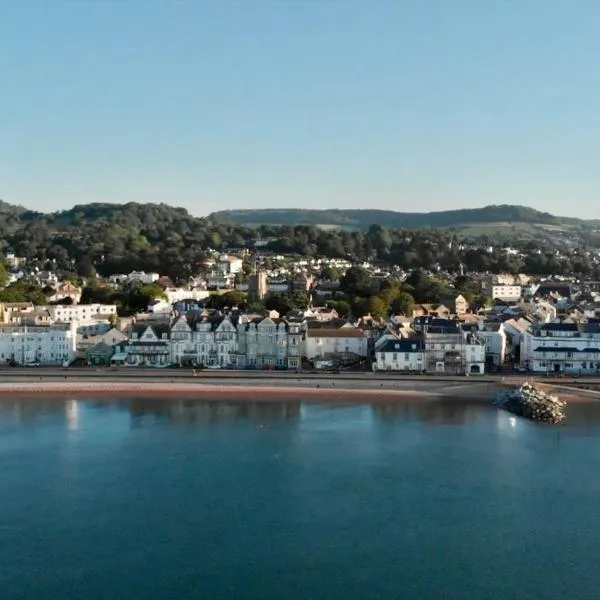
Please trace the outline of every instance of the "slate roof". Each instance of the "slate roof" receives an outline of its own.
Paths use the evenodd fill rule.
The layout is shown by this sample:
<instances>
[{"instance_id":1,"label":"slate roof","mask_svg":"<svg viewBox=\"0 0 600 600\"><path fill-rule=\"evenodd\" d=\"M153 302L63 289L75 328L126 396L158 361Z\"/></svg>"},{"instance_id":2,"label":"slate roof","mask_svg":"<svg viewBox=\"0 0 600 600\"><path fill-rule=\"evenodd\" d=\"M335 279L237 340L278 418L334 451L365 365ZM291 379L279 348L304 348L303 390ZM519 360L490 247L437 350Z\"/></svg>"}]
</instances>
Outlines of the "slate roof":
<instances>
[{"instance_id":1,"label":"slate roof","mask_svg":"<svg viewBox=\"0 0 600 600\"><path fill-rule=\"evenodd\" d=\"M382 352L387 353L391 352L408 353L419 353L424 351L425 345L423 339L391 339L377 349L377 352Z\"/></svg>"},{"instance_id":2,"label":"slate roof","mask_svg":"<svg viewBox=\"0 0 600 600\"><path fill-rule=\"evenodd\" d=\"M600 348L590 348L580 349L572 347L550 347L541 346L534 348L534 352L540 352L544 353L555 352L560 352L583 353L600 353Z\"/></svg>"},{"instance_id":3,"label":"slate roof","mask_svg":"<svg viewBox=\"0 0 600 600\"><path fill-rule=\"evenodd\" d=\"M559 323L547 323L543 324L540 328L541 331L568 332L578 332L579 330L577 323L561 322Z\"/></svg>"}]
</instances>

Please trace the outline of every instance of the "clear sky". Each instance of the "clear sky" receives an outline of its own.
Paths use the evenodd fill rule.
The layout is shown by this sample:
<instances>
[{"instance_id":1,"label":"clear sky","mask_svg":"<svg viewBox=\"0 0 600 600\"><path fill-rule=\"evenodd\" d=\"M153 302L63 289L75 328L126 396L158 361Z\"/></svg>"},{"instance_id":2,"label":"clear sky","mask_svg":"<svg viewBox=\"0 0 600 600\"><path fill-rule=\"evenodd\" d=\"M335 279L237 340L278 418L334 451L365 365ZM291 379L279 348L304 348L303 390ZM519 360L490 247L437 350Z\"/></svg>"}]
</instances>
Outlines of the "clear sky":
<instances>
[{"instance_id":1,"label":"clear sky","mask_svg":"<svg viewBox=\"0 0 600 600\"><path fill-rule=\"evenodd\" d=\"M368 208L424 211L502 203L525 204L557 214L600 218L600 0L0 0L0 198L35 209L53 210L87 202L164 201L202 215L218 209L259 207Z\"/></svg>"}]
</instances>

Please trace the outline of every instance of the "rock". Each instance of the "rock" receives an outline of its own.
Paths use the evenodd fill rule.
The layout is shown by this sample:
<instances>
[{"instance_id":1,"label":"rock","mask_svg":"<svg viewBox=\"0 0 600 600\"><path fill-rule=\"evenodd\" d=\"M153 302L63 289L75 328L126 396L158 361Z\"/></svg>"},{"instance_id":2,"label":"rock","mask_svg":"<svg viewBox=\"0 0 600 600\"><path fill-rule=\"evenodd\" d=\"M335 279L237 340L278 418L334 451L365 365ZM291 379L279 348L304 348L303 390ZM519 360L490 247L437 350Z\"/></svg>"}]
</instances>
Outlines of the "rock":
<instances>
[{"instance_id":1,"label":"rock","mask_svg":"<svg viewBox=\"0 0 600 600\"><path fill-rule=\"evenodd\" d=\"M564 410L567 404L556 397L543 391L528 383L525 383L518 388L506 391L500 394L496 399L495 404L500 407L516 415L538 422L559 423L563 421L565 417Z\"/></svg>"}]
</instances>

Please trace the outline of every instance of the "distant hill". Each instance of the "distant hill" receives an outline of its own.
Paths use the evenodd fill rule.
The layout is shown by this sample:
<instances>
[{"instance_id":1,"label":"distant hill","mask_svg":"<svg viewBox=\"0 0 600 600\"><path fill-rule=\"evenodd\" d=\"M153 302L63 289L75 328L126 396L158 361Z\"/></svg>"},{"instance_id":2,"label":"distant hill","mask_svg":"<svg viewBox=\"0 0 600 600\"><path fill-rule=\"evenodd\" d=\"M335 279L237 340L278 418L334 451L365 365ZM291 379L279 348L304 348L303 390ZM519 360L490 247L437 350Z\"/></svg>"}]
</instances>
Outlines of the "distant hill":
<instances>
[{"instance_id":1,"label":"distant hill","mask_svg":"<svg viewBox=\"0 0 600 600\"><path fill-rule=\"evenodd\" d=\"M394 229L444 228L461 228L476 225L487 225L498 224L511 225L517 223L563 227L598 226L599 221L585 221L580 219L556 216L527 207L514 205L492 205L481 208L473 209L460 209L425 213L364 209L334 209L330 210L284 209L228 210L211 213L210 218L249 226L264 225L313 225L323 227L337 227L347 229L367 230L371 225L379 225Z\"/></svg>"}]
</instances>

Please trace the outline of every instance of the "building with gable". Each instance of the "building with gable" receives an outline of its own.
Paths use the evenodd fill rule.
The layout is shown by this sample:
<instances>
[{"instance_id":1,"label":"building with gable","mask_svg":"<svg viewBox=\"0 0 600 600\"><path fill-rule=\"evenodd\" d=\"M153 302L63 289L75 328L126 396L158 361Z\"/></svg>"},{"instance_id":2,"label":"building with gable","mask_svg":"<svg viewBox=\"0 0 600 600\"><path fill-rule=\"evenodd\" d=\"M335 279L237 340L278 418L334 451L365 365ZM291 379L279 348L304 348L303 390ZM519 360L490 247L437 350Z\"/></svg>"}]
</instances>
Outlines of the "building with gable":
<instances>
[{"instance_id":1,"label":"building with gable","mask_svg":"<svg viewBox=\"0 0 600 600\"><path fill-rule=\"evenodd\" d=\"M424 340L420 338L415 338L411 339L388 339L382 344L377 347L374 355L375 359L373 366L374 370L387 371L398 371L414 373L421 373L425 371L425 347Z\"/></svg>"},{"instance_id":2,"label":"building with gable","mask_svg":"<svg viewBox=\"0 0 600 600\"><path fill-rule=\"evenodd\" d=\"M523 333L521 343L521 365L528 370L538 373L557 373L597 375L600 371L600 323L595 321L581 324L568 321L556 321L551 323L545 323L529 331Z\"/></svg>"},{"instance_id":3,"label":"building with gable","mask_svg":"<svg viewBox=\"0 0 600 600\"><path fill-rule=\"evenodd\" d=\"M130 339L125 349L127 356L125 364L129 366L142 367L168 367L171 363L170 356L171 352L170 345L170 326L168 321L163 322L147 322L137 323L133 325Z\"/></svg>"}]
</instances>

